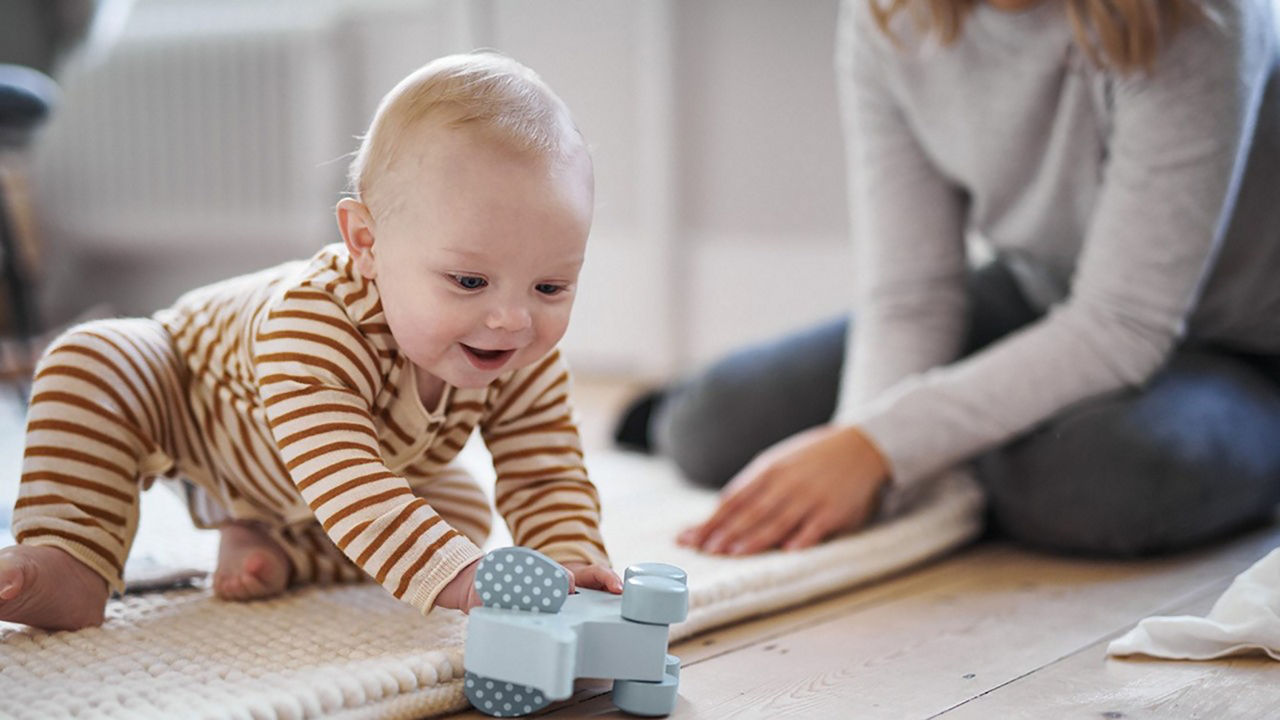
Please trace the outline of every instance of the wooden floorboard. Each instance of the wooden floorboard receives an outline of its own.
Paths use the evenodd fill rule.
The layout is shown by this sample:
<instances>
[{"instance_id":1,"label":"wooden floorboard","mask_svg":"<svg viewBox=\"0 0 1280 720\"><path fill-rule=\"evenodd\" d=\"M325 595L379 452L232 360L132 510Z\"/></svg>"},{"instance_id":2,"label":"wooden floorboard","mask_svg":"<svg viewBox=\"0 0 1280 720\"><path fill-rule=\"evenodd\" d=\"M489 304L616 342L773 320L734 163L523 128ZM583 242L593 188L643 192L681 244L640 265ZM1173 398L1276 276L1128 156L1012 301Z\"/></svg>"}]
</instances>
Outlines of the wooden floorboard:
<instances>
[{"instance_id":1,"label":"wooden floorboard","mask_svg":"<svg viewBox=\"0 0 1280 720\"><path fill-rule=\"evenodd\" d=\"M1196 553L1140 562L1114 562L1056 558L989 543L975 546L930 565L792 609L708 632L672 646L683 662L680 697L673 718L893 718L1038 718L1280 718L1280 663L1259 658L1198 663L1105 659L1105 643L1150 614L1204 613L1233 577L1280 543L1280 525ZM593 432L583 438L592 449L607 447L606 429L633 388L586 382L576 391ZM609 701L607 682L583 682L575 697L541 714L548 718L625 717ZM470 719L487 717L469 710L454 717Z\"/></svg>"},{"instance_id":2,"label":"wooden floorboard","mask_svg":"<svg viewBox=\"0 0 1280 720\"><path fill-rule=\"evenodd\" d=\"M1280 664L1262 655L1203 662L1161 660L1143 657L1109 658L1105 652L1110 636L1074 654L938 716L942 720L1046 718L1204 718L1208 720L1223 718L1280 718ZM1176 603L1160 612L1169 615L1204 615L1229 583L1225 579L1184 603Z\"/></svg>"},{"instance_id":3,"label":"wooden floorboard","mask_svg":"<svg viewBox=\"0 0 1280 720\"><path fill-rule=\"evenodd\" d=\"M980 545L929 567L786 612L704 634L672 647L685 661L676 718L857 718L1004 717L1012 706L1028 717L1057 717L1056 708L1079 709L1083 716L1098 717L1096 706L1080 703L1073 686L1071 672L1097 672L1102 644L1145 616L1212 601L1230 579L1280 542L1280 530L1272 529L1193 554L1141 562L1111 562L1064 559L1030 553L999 544ZM1210 717L1189 711L1193 694L1204 709L1231 698L1233 684L1252 682L1272 669L1266 662L1234 661L1208 664L1174 704L1155 704L1162 717ZM551 712L547 717L622 717L609 702L606 685L594 684ZM1186 672L1156 663L1145 672L1156 688L1166 675ZM1009 700L991 715L982 706L1003 696ZM1271 695L1257 692L1257 707L1270 707ZM1016 694L1024 684L1042 683L1043 687ZM1130 682L1130 692L1155 692ZM1136 701L1124 707L1144 707Z\"/></svg>"}]
</instances>

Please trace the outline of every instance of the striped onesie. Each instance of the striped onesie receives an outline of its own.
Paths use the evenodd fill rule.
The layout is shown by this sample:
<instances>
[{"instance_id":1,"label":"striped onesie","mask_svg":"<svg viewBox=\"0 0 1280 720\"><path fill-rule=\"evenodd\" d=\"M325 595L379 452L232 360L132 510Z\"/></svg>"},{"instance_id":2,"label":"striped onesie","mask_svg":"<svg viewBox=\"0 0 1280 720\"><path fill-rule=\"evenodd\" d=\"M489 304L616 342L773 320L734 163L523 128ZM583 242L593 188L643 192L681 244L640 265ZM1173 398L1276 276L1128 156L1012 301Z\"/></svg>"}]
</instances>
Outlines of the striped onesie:
<instances>
[{"instance_id":1,"label":"striped onesie","mask_svg":"<svg viewBox=\"0 0 1280 720\"><path fill-rule=\"evenodd\" d=\"M103 576L114 590L123 590L122 569L137 525L139 492L160 477L183 491L195 524L208 528L233 520L260 523L281 546L293 564L293 582L333 582L373 577L392 594L424 612L457 571L477 558L490 526L489 500L475 482L451 462L477 426L492 455L496 473L495 502L517 544L537 548L559 561L608 562L599 527L599 496L587 476L568 394L569 374L558 350L479 389L446 388L436 407L427 410L419 398L414 368L398 350L384 317L376 284L356 272L343 244L327 246L308 261L294 262L192 291L151 318L88 322L65 333L51 346L36 371L29 414L22 480L12 528L20 544L58 546Z\"/></svg>"}]
</instances>

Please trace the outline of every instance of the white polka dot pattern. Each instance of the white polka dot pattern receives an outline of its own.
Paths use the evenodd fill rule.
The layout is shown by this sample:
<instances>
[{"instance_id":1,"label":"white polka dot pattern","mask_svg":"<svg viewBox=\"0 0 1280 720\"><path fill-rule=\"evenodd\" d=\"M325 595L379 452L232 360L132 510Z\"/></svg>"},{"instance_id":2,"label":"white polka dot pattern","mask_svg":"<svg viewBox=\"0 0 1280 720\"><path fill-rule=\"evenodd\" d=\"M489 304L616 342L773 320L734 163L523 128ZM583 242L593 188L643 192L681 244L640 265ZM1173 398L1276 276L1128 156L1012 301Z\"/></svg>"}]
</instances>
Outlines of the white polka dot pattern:
<instances>
[{"instance_id":1,"label":"white polka dot pattern","mask_svg":"<svg viewBox=\"0 0 1280 720\"><path fill-rule=\"evenodd\" d=\"M474 587L484 606L489 607L547 613L558 613L568 596L569 578L565 569L542 553L525 547L509 547L492 551L486 555L477 569Z\"/></svg>"},{"instance_id":2,"label":"white polka dot pattern","mask_svg":"<svg viewBox=\"0 0 1280 720\"><path fill-rule=\"evenodd\" d=\"M548 706L552 702L534 688L495 680L483 677L469 671L465 672L464 691L474 707L486 714L497 717L509 717L527 715Z\"/></svg>"}]
</instances>

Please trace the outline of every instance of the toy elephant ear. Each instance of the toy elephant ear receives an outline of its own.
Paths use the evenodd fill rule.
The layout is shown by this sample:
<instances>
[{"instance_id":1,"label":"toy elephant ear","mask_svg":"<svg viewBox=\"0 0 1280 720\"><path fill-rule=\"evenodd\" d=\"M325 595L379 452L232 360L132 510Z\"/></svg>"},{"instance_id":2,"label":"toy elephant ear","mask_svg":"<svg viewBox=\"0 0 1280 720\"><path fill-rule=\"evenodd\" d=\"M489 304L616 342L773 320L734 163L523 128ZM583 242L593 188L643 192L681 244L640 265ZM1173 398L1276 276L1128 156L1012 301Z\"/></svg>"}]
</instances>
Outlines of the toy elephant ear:
<instances>
[{"instance_id":1,"label":"toy elephant ear","mask_svg":"<svg viewBox=\"0 0 1280 720\"><path fill-rule=\"evenodd\" d=\"M474 585L477 594L485 607L526 611L538 613L558 613L569 595L569 575L565 569L547 556L533 549L521 547L510 547L492 551L486 555L477 568Z\"/></svg>"}]
</instances>

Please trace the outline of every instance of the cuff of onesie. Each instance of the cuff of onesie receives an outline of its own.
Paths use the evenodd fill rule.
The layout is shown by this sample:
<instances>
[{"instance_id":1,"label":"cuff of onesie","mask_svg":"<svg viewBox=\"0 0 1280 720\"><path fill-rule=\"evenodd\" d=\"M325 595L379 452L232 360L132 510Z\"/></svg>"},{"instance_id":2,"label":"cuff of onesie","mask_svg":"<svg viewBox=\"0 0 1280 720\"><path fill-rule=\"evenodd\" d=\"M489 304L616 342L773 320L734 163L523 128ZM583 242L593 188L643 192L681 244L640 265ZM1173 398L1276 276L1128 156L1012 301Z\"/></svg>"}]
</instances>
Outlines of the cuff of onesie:
<instances>
[{"instance_id":1,"label":"cuff of onesie","mask_svg":"<svg viewBox=\"0 0 1280 720\"><path fill-rule=\"evenodd\" d=\"M119 595L124 594L126 586L122 575L111 564L107 562L98 554L82 544L66 538L49 535L39 535L31 538L19 540L19 544L29 546L43 546L54 547L64 551L102 577L113 592Z\"/></svg>"},{"instance_id":2,"label":"cuff of onesie","mask_svg":"<svg viewBox=\"0 0 1280 720\"><path fill-rule=\"evenodd\" d=\"M570 547L558 545L546 550L539 548L533 548L542 552L561 565L570 562L584 562L590 564L598 564L608 568L612 568L611 562L607 555L603 553L593 545L585 544L580 546Z\"/></svg>"},{"instance_id":3,"label":"cuff of onesie","mask_svg":"<svg viewBox=\"0 0 1280 720\"><path fill-rule=\"evenodd\" d=\"M463 569L483 556L482 550L466 537L459 534L437 550L430 562L427 570L416 583L411 584L405 595L405 600L425 615L433 611L436 597Z\"/></svg>"}]
</instances>

